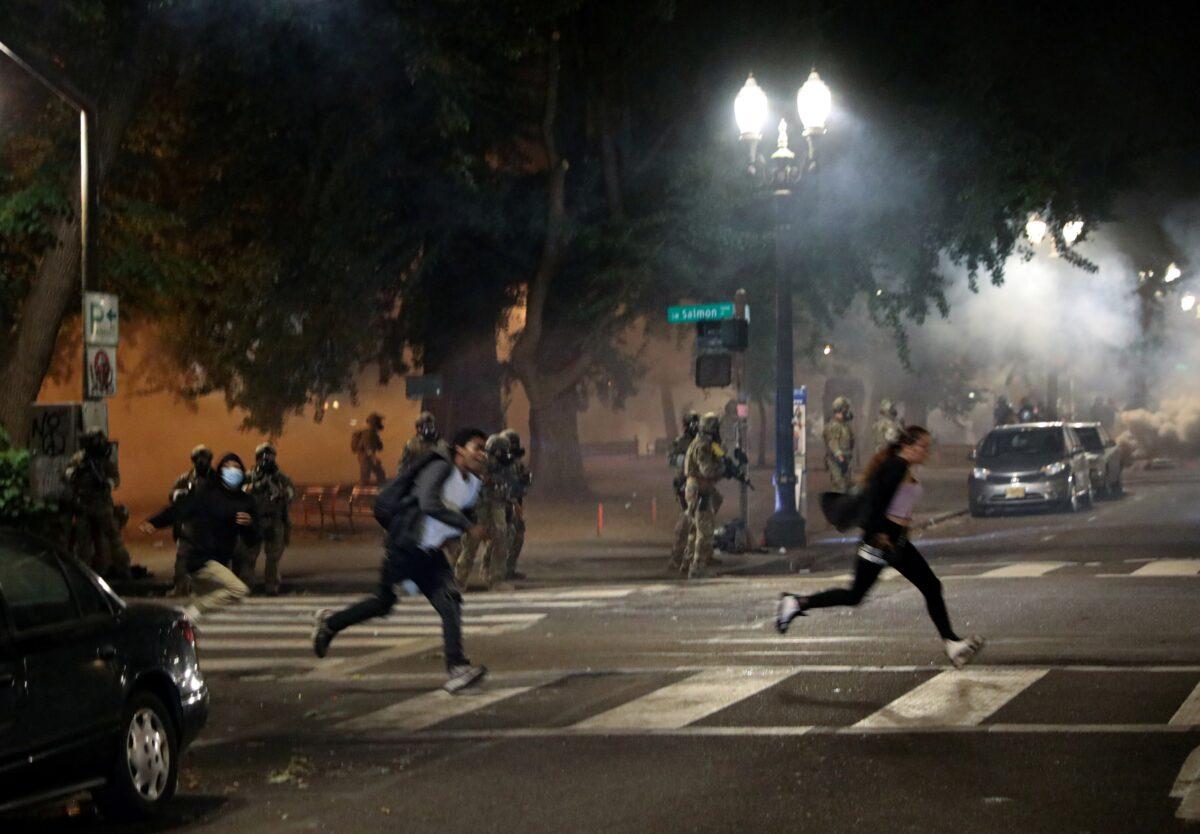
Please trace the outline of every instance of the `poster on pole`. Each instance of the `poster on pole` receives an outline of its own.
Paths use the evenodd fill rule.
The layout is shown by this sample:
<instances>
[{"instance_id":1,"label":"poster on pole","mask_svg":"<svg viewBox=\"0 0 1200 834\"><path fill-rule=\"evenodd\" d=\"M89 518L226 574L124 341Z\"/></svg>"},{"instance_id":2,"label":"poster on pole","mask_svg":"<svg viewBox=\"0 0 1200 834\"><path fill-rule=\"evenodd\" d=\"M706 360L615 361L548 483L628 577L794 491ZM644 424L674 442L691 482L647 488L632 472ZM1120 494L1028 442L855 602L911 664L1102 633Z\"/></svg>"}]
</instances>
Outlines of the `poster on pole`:
<instances>
[{"instance_id":1,"label":"poster on pole","mask_svg":"<svg viewBox=\"0 0 1200 834\"><path fill-rule=\"evenodd\" d=\"M793 419L794 469L795 481L798 487L798 505L800 514L807 522L806 441L807 429L806 425L807 387L803 386L793 391Z\"/></svg>"},{"instance_id":2,"label":"poster on pole","mask_svg":"<svg viewBox=\"0 0 1200 834\"><path fill-rule=\"evenodd\" d=\"M99 346L87 346L86 351L87 395L89 399L98 399L115 396L117 389L117 352L115 347Z\"/></svg>"},{"instance_id":3,"label":"poster on pole","mask_svg":"<svg viewBox=\"0 0 1200 834\"><path fill-rule=\"evenodd\" d=\"M85 292L83 300L84 344L90 346L98 346L117 347L119 340L118 297L114 294L95 292Z\"/></svg>"}]
</instances>

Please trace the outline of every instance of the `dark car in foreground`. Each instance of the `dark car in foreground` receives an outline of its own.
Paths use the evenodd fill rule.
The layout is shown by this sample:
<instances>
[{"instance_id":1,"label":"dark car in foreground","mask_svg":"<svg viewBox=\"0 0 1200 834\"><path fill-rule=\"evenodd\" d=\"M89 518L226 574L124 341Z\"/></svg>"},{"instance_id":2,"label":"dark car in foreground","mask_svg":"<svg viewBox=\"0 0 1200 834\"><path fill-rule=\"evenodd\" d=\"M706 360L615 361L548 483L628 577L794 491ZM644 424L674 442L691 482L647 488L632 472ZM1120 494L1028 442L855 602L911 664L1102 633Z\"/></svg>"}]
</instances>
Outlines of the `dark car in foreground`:
<instances>
[{"instance_id":1,"label":"dark car in foreground","mask_svg":"<svg viewBox=\"0 0 1200 834\"><path fill-rule=\"evenodd\" d=\"M0 530L0 812L85 791L90 791L105 815L115 818L150 816L174 796L180 755L206 722L209 692L198 666L193 625L177 610L158 605L125 604L95 573L45 542L19 532Z\"/></svg>"},{"instance_id":2,"label":"dark car in foreground","mask_svg":"<svg viewBox=\"0 0 1200 834\"><path fill-rule=\"evenodd\" d=\"M1070 424L1084 447L1089 464L1091 482L1095 495L1111 499L1121 496L1123 492L1122 478L1123 474L1123 465L1120 448L1100 422L1082 422Z\"/></svg>"},{"instance_id":3,"label":"dark car in foreground","mask_svg":"<svg viewBox=\"0 0 1200 834\"><path fill-rule=\"evenodd\" d=\"M979 516L1008 509L1056 507L1076 511L1090 504L1092 496L1089 463L1082 443L1070 425L1059 422L999 426L990 431L972 454L974 467L969 479L969 507L972 515Z\"/></svg>"}]
</instances>

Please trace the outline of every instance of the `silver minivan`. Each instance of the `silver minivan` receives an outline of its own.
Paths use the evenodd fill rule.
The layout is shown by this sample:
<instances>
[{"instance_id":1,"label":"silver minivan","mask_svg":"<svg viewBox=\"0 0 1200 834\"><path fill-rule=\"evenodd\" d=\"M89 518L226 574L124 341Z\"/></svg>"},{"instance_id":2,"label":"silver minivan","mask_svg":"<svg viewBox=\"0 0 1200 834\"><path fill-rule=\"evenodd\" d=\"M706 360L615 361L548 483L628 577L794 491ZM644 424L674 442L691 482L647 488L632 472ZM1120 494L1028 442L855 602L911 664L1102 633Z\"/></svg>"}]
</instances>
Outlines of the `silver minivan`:
<instances>
[{"instance_id":1,"label":"silver minivan","mask_svg":"<svg viewBox=\"0 0 1200 834\"><path fill-rule=\"evenodd\" d=\"M1092 503L1092 493L1088 459L1083 444L1070 426L1060 421L995 427L980 443L971 456L974 467L969 479L969 506L972 515L979 516L1008 509L1057 507L1075 512Z\"/></svg>"}]
</instances>

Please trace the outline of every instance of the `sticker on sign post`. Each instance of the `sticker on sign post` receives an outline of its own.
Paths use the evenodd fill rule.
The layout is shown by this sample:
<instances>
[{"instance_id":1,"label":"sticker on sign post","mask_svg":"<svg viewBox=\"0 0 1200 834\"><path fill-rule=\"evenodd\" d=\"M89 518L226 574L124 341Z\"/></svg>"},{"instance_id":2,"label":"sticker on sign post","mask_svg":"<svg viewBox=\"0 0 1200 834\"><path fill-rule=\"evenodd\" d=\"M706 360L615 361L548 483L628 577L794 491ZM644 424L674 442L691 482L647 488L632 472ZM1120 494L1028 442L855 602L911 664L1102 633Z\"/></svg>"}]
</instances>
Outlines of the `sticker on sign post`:
<instances>
[{"instance_id":1,"label":"sticker on sign post","mask_svg":"<svg viewBox=\"0 0 1200 834\"><path fill-rule=\"evenodd\" d=\"M83 301L84 341L86 345L93 345L113 347L117 346L119 339L118 297L114 294L94 292L85 292Z\"/></svg>"},{"instance_id":2,"label":"sticker on sign post","mask_svg":"<svg viewBox=\"0 0 1200 834\"><path fill-rule=\"evenodd\" d=\"M87 398L96 399L115 396L117 388L117 360L115 347L99 346L88 346L86 350Z\"/></svg>"}]
</instances>

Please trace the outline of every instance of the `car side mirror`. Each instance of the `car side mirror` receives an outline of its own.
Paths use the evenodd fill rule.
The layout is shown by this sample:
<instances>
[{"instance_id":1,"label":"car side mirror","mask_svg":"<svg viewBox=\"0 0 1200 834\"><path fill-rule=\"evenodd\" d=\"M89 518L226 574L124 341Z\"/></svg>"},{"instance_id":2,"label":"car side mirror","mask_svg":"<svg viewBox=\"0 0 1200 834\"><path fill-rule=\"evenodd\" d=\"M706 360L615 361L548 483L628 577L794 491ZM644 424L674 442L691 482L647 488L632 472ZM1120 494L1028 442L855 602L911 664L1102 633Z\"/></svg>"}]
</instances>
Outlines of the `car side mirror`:
<instances>
[{"instance_id":1,"label":"car side mirror","mask_svg":"<svg viewBox=\"0 0 1200 834\"><path fill-rule=\"evenodd\" d=\"M1115 448L1117 445L1115 441L1110 440L1104 444L1105 448Z\"/></svg>"},{"instance_id":2,"label":"car side mirror","mask_svg":"<svg viewBox=\"0 0 1200 834\"><path fill-rule=\"evenodd\" d=\"M967 461L975 461L977 456L975 450L970 450L967 455Z\"/></svg>"}]
</instances>

